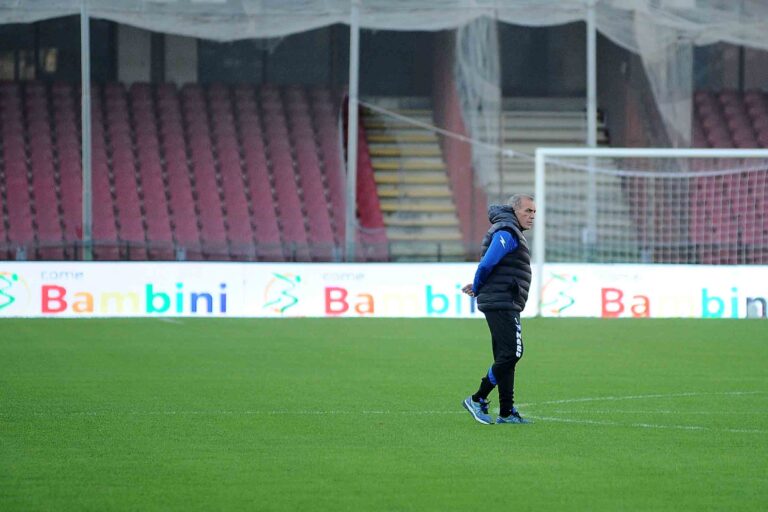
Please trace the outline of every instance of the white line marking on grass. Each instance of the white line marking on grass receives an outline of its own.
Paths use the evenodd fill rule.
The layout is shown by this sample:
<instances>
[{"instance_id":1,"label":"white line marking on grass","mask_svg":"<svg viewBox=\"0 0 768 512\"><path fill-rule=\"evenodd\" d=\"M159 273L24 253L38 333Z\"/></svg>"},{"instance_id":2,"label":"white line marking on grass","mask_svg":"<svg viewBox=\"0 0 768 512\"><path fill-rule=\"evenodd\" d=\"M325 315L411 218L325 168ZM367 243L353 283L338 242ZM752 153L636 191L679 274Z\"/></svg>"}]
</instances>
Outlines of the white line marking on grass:
<instances>
[{"instance_id":1,"label":"white line marking on grass","mask_svg":"<svg viewBox=\"0 0 768 512\"><path fill-rule=\"evenodd\" d=\"M594 410L586 409L570 410L558 409L550 412L557 414L649 414L647 415L662 414L689 415L768 415L768 411L748 411L734 412L718 410L702 411L657 410Z\"/></svg>"},{"instance_id":2,"label":"white line marking on grass","mask_svg":"<svg viewBox=\"0 0 768 512\"><path fill-rule=\"evenodd\" d=\"M465 414L465 410L453 410L449 411L441 410L406 411L371 410L356 411L334 410L269 410L265 411L251 410L238 411L228 410L195 410L179 411L171 410L167 411L70 411L48 412L36 411L20 414L16 414L5 412L0 412L0 417L10 418L22 416L48 417L75 416L116 416L120 415L131 416L210 416L242 415L246 416L253 415L274 416L285 415L308 416L318 415L322 416L345 415L419 415L423 416Z\"/></svg>"},{"instance_id":3,"label":"white line marking on grass","mask_svg":"<svg viewBox=\"0 0 768 512\"><path fill-rule=\"evenodd\" d=\"M122 415L133 416L279 416L287 415L296 416L342 416L365 415L385 416L392 415L417 415L422 416L467 414L462 410L449 410L402 411L374 410L353 411L341 410L270 410L265 411L249 410L242 411L224 410L196 411L78 411L55 413L33 412L28 415L40 417L61 416L83 417L116 416ZM645 423L629 423L601 420L577 419L524 414L528 418L548 422L603 426L654 429L664 429L737 433L768 434L768 430L752 429L720 428L692 425L668 425ZM10 418L17 415L5 413L0 413L0 417ZM566 414L572 411L561 411Z\"/></svg>"},{"instance_id":4,"label":"white line marking on grass","mask_svg":"<svg viewBox=\"0 0 768 512\"><path fill-rule=\"evenodd\" d=\"M184 323L183 321L178 319L172 318L158 318L157 320L161 321L162 322L180 325L183 325Z\"/></svg>"},{"instance_id":5,"label":"white line marking on grass","mask_svg":"<svg viewBox=\"0 0 768 512\"><path fill-rule=\"evenodd\" d=\"M539 406L548 405L607 401L619 401L648 399L679 398L702 396L741 396L767 394L761 391L734 391L732 392L693 392L621 396L587 397L571 399L552 400L526 404L520 404L520 407L529 407L535 409ZM528 414L530 418L545 421L579 424L609 426L660 429L670 429L700 431L714 431L736 433L754 433L763 434L768 433L766 430L754 429L717 428L701 426L675 425L663 425L643 423L628 423L609 421L572 419L547 416L537 416ZM585 409L578 411L568 411L559 409L552 412L556 414L578 414L582 413L603 414L628 413L628 411L592 411ZM675 414L684 415L688 413L680 411L645 411L637 413L650 414ZM726 412L719 412L723 414L735 414Z\"/></svg>"},{"instance_id":6,"label":"white line marking on grass","mask_svg":"<svg viewBox=\"0 0 768 512\"><path fill-rule=\"evenodd\" d=\"M700 431L713 431L735 433L752 433L763 434L768 433L766 430L754 429L711 428L711 427L681 425L665 425L642 423L625 423L609 421L583 420L568 419L564 418L540 416L529 415L530 418L545 421L602 426L630 427L652 429L670 429Z\"/></svg>"},{"instance_id":7,"label":"white line marking on grass","mask_svg":"<svg viewBox=\"0 0 768 512\"><path fill-rule=\"evenodd\" d=\"M231 415L254 416L279 416L284 415L303 416L404 415L430 416L435 415L465 415L464 409L446 410L398 411L384 410L294 410L283 409L277 410L198 410L136 411L107 410L103 411L45 411L28 412L19 415L0 411L0 417L11 418L22 416L50 417L55 416L116 416L120 415L137 416L218 416ZM530 418L545 421L575 424L654 429L666 429L739 433L768 434L768 430L752 429L724 428L692 425L668 425L645 423L631 423L612 421L564 418L558 417L526 414ZM761 391L736 391L732 392L693 392L621 396L587 397L571 399L552 400L518 405L522 407L531 408L548 405L608 401L637 400L655 398L679 398L701 396L732 396L768 394ZM730 413L726 411L698 411L688 412L667 410L649 411L593 410L583 409L575 411L556 409L554 414L628 414L632 413L643 414L676 414L680 415L693 414L763 414L762 411Z\"/></svg>"},{"instance_id":8,"label":"white line marking on grass","mask_svg":"<svg viewBox=\"0 0 768 512\"><path fill-rule=\"evenodd\" d=\"M574 403L603 401L612 401L635 400L658 398L676 398L702 396L732 396L747 395L766 394L765 392L759 391L737 391L733 392L693 392L677 393L618 396L590 397L554 400L520 404L520 407L532 407L544 405Z\"/></svg>"},{"instance_id":9,"label":"white line marking on grass","mask_svg":"<svg viewBox=\"0 0 768 512\"><path fill-rule=\"evenodd\" d=\"M329 416L336 415L421 415L462 414L464 411L439 411L435 410L423 411L400 411L378 410L348 411L344 410L273 410L269 411L191 411L169 412L159 412L151 414L210 415L263 415L267 416L284 415L296 415L300 416L327 415Z\"/></svg>"}]
</instances>

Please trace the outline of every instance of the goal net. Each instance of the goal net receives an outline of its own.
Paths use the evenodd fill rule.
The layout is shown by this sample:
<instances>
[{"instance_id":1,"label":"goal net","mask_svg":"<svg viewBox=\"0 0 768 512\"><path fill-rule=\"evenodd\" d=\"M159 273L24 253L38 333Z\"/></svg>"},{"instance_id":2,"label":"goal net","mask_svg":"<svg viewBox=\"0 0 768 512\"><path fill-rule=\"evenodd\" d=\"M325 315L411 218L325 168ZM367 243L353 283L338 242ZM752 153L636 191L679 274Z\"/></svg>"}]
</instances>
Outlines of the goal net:
<instances>
[{"instance_id":1,"label":"goal net","mask_svg":"<svg viewBox=\"0 0 768 512\"><path fill-rule=\"evenodd\" d=\"M536 153L536 196L538 211L534 236L534 257L538 263L555 262L617 263L718 264L768 264L768 150L686 149L635 149L605 148L601 149L539 148Z\"/></svg>"}]
</instances>

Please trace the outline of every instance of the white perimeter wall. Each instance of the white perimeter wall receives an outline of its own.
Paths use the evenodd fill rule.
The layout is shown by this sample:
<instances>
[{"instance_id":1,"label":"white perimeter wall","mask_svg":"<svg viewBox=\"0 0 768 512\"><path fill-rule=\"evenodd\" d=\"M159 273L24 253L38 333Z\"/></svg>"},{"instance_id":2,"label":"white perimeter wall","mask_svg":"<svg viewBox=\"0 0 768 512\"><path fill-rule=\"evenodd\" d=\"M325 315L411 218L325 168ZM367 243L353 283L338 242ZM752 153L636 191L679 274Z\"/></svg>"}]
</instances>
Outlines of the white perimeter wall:
<instances>
[{"instance_id":1,"label":"white perimeter wall","mask_svg":"<svg viewBox=\"0 0 768 512\"><path fill-rule=\"evenodd\" d=\"M118 81L127 84L139 81L144 82L150 82L151 58L151 33L146 30L126 25L117 25L117 53Z\"/></svg>"},{"instance_id":2,"label":"white perimeter wall","mask_svg":"<svg viewBox=\"0 0 768 512\"><path fill-rule=\"evenodd\" d=\"M117 25L118 80L123 83L129 85L134 82L149 82L151 78L151 32L146 30L126 25ZM173 35L164 35L165 82L174 82L180 86L186 83L196 83L198 78L197 69L198 62L197 49L197 40L193 38Z\"/></svg>"},{"instance_id":3,"label":"white perimeter wall","mask_svg":"<svg viewBox=\"0 0 768 512\"><path fill-rule=\"evenodd\" d=\"M127 316L167 317L207 316L230 317L391 317L482 318L472 299L460 293L460 288L473 279L475 264L334 264L134 263L0 262L0 317L94 317ZM750 267L659 265L587 265L549 264L544 271L542 315L550 317L614 317L765 318L768 293L768 266ZM524 316L536 315L537 295L533 292Z\"/></svg>"},{"instance_id":4,"label":"white perimeter wall","mask_svg":"<svg viewBox=\"0 0 768 512\"><path fill-rule=\"evenodd\" d=\"M165 80L168 82L173 82L180 86L186 83L196 83L198 79L197 68L197 40L193 38L173 35L165 35Z\"/></svg>"}]
</instances>

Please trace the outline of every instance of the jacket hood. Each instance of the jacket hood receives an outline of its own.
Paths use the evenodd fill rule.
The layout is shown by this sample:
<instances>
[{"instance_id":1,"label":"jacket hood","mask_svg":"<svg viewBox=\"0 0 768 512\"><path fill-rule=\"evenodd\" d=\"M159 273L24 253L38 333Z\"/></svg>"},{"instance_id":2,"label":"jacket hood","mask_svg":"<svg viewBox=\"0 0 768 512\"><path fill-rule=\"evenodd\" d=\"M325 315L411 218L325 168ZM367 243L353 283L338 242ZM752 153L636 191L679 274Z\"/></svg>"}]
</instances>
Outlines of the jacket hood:
<instances>
[{"instance_id":1,"label":"jacket hood","mask_svg":"<svg viewBox=\"0 0 768 512\"><path fill-rule=\"evenodd\" d=\"M488 216L490 224L495 224L501 222L508 222L512 223L522 231L523 231L520 225L512 207L507 205L490 205L488 208Z\"/></svg>"}]
</instances>

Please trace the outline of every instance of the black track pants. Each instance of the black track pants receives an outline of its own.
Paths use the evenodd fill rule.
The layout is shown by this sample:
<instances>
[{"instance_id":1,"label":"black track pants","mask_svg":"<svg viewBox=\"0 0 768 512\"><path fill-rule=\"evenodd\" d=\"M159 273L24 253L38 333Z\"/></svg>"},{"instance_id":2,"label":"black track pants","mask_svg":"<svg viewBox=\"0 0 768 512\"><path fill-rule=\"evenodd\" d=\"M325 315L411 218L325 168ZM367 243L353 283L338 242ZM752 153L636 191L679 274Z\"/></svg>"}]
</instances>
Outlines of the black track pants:
<instances>
[{"instance_id":1,"label":"black track pants","mask_svg":"<svg viewBox=\"0 0 768 512\"><path fill-rule=\"evenodd\" d=\"M494 362L486 376L482 379L480 389L475 396L486 398L495 386L498 386L500 414L505 417L511 412L514 402L514 377L516 364L523 355L523 348L522 333L519 313L507 310L484 311L484 313L491 333Z\"/></svg>"}]
</instances>

